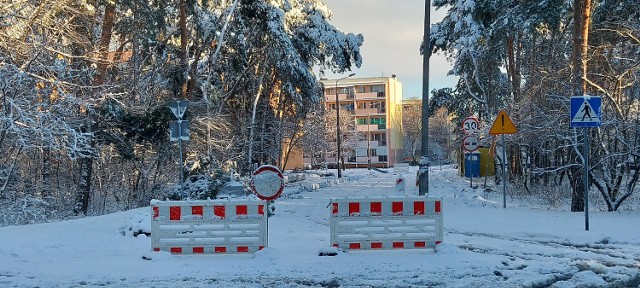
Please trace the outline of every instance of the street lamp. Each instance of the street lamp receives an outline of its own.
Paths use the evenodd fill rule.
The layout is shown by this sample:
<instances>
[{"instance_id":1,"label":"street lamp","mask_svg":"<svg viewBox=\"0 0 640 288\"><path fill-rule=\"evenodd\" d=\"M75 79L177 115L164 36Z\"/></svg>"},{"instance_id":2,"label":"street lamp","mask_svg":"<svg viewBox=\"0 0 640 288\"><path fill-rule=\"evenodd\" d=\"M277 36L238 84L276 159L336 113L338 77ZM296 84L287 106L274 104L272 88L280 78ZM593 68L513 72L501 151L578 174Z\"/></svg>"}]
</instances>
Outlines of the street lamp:
<instances>
[{"instance_id":1,"label":"street lamp","mask_svg":"<svg viewBox=\"0 0 640 288\"><path fill-rule=\"evenodd\" d=\"M336 122L337 128L336 126L337 134L337 158L338 178L342 178L342 173L340 165L341 155L341 142L340 119L340 113L339 115L340 107L338 93L338 81L346 79L352 77L356 75L355 73L351 73L351 74L345 77L336 80L335 86L336 92L335 90L336 100Z\"/></svg>"}]
</instances>

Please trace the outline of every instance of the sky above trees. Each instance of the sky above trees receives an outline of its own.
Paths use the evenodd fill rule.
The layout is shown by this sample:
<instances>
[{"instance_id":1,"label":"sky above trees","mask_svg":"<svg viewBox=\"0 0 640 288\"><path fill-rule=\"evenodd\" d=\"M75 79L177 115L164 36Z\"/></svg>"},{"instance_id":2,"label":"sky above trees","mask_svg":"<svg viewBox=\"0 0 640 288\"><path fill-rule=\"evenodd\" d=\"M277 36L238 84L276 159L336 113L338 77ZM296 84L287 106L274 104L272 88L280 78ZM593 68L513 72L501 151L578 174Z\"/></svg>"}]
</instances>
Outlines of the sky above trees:
<instances>
[{"instance_id":1,"label":"sky above trees","mask_svg":"<svg viewBox=\"0 0 640 288\"><path fill-rule=\"evenodd\" d=\"M352 0L348 1L336 0L325 0L333 14L332 23L344 32L362 33L365 40L361 49L363 57L363 64L361 68L354 70L358 77L373 77L397 75L403 84L403 98L421 97L422 81L422 59L419 49L423 34L424 10L424 0L405 0L401 1L381 0ZM454 86L458 78L446 74L452 68L443 55L435 54L430 59L430 90ZM437 11L432 8L431 13L431 24L441 21L447 11L441 8ZM328 74L327 78L334 78L335 74Z\"/></svg>"}]
</instances>

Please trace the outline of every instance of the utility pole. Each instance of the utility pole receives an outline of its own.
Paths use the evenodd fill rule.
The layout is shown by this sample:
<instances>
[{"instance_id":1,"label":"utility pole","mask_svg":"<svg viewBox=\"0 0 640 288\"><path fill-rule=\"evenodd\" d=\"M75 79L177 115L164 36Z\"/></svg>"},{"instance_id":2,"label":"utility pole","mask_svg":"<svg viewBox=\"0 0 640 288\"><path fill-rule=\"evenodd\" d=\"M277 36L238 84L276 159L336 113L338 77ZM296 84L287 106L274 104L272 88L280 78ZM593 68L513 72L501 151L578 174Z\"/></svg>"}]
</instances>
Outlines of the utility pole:
<instances>
[{"instance_id":1,"label":"utility pole","mask_svg":"<svg viewBox=\"0 0 640 288\"><path fill-rule=\"evenodd\" d=\"M430 38L430 12L431 0L425 0L425 9L424 26L422 52L423 54L423 75L422 98L422 127L421 134L422 138L421 149L421 157L419 165L419 195L428 195L429 191L429 155L428 143L429 137L429 104L428 100L429 92L429 60L431 55Z\"/></svg>"}]
</instances>

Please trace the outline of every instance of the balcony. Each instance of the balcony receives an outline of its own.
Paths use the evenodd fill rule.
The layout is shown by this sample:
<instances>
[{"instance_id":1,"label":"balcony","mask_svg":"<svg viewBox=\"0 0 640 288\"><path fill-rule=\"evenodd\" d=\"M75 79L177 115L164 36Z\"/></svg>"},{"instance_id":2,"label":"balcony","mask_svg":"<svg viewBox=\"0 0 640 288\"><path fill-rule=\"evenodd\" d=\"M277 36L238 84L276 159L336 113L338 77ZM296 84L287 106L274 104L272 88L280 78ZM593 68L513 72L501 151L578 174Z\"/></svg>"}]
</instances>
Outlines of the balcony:
<instances>
[{"instance_id":1,"label":"balcony","mask_svg":"<svg viewBox=\"0 0 640 288\"><path fill-rule=\"evenodd\" d=\"M374 124L370 125L357 125L357 131L365 132L370 131L378 131L379 129L379 124Z\"/></svg>"},{"instance_id":2,"label":"balcony","mask_svg":"<svg viewBox=\"0 0 640 288\"><path fill-rule=\"evenodd\" d=\"M356 97L355 96L354 94L338 94L338 97L339 101L354 101L352 100ZM333 95L326 95L325 93L325 99L327 103L335 102L335 94Z\"/></svg>"},{"instance_id":3,"label":"balcony","mask_svg":"<svg viewBox=\"0 0 640 288\"><path fill-rule=\"evenodd\" d=\"M359 108L355 110L357 116L364 115L377 114L381 113L379 108Z\"/></svg>"},{"instance_id":4,"label":"balcony","mask_svg":"<svg viewBox=\"0 0 640 288\"><path fill-rule=\"evenodd\" d=\"M378 98L378 93L376 92L369 92L365 93L358 93L355 95L355 99L361 100L364 99L374 99Z\"/></svg>"},{"instance_id":5,"label":"balcony","mask_svg":"<svg viewBox=\"0 0 640 288\"><path fill-rule=\"evenodd\" d=\"M378 143L379 145L378 141L368 141L364 140L366 141L358 141L357 146L360 147L366 147L375 148L379 146Z\"/></svg>"}]
</instances>

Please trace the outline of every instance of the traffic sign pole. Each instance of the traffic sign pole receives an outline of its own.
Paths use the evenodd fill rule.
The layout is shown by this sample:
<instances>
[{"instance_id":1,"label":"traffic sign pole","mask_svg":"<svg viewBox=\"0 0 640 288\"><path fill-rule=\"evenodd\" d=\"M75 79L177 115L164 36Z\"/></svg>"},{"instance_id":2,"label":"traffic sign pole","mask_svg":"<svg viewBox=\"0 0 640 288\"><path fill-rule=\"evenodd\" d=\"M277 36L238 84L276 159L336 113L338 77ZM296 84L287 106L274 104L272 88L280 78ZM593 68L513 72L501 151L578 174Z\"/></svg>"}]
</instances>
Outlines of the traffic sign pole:
<instances>
[{"instance_id":1,"label":"traffic sign pole","mask_svg":"<svg viewBox=\"0 0 640 288\"><path fill-rule=\"evenodd\" d=\"M589 189L589 181L588 177L589 169L589 147L588 132L588 128L585 127L584 130L584 168L584 186L585 184L584 193L584 198L585 204L584 202L585 216L585 230L588 231L589 229L589 217L588 210L589 199L588 195Z\"/></svg>"},{"instance_id":2,"label":"traffic sign pole","mask_svg":"<svg viewBox=\"0 0 640 288\"><path fill-rule=\"evenodd\" d=\"M583 143L584 175L584 201L585 223L585 230L589 231L589 196L589 181L588 177L589 169L589 127L597 127L601 126L602 118L601 105L602 107L602 98L599 96L574 96L570 98L570 127L584 127L583 136L584 145Z\"/></svg>"},{"instance_id":3,"label":"traffic sign pole","mask_svg":"<svg viewBox=\"0 0 640 288\"><path fill-rule=\"evenodd\" d=\"M183 149L182 140L189 140L189 120L182 120L183 117L188 107L188 101L173 101L169 103L169 107L175 117L176 117L177 121L171 121L169 126L170 130L170 141L178 141L179 146L180 172L180 190L184 195L184 172L183 153Z\"/></svg>"},{"instance_id":4,"label":"traffic sign pole","mask_svg":"<svg viewBox=\"0 0 640 288\"><path fill-rule=\"evenodd\" d=\"M180 186L181 192L184 196L184 172L183 153L183 149L181 136L180 133L182 132L179 132L179 136L178 141L179 146L180 170Z\"/></svg>"},{"instance_id":5,"label":"traffic sign pole","mask_svg":"<svg viewBox=\"0 0 640 288\"><path fill-rule=\"evenodd\" d=\"M501 134L502 150L502 166L503 188L503 208L506 208L506 183L507 179L506 170L506 150L504 134L514 134L518 132L518 130L513 123L505 110L501 110L498 114L489 132L490 134L495 135Z\"/></svg>"},{"instance_id":6,"label":"traffic sign pole","mask_svg":"<svg viewBox=\"0 0 640 288\"><path fill-rule=\"evenodd\" d=\"M502 161L503 190L503 208L506 208L506 180L507 182L506 175L506 171L505 167L506 157L505 141L504 134L501 135L502 145Z\"/></svg>"}]
</instances>

